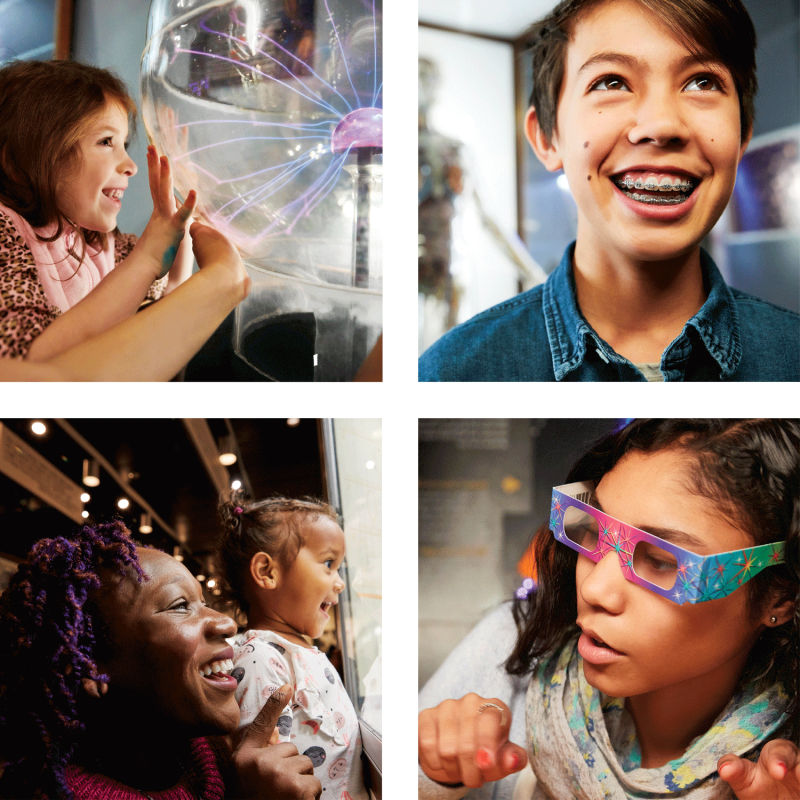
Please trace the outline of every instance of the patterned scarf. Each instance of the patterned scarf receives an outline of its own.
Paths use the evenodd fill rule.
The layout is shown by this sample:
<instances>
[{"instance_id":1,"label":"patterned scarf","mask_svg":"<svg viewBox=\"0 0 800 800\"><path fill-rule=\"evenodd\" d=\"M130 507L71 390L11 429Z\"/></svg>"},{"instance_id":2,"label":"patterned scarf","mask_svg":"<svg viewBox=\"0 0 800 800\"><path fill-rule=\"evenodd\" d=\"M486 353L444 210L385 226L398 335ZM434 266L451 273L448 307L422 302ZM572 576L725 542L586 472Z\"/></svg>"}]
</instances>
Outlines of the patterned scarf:
<instances>
[{"instance_id":1,"label":"patterned scarf","mask_svg":"<svg viewBox=\"0 0 800 800\"><path fill-rule=\"evenodd\" d=\"M632 718L624 708L624 699L607 697L586 682L576 639L560 652L538 666L531 680L526 701L527 725L530 732L529 756L538 783L531 800L672 800L678 798L697 800L727 800L735 797L727 784L717 776L716 763L723 754L730 753L754 759L785 721L786 695L778 686L759 692L750 685L737 692L708 731L693 741L683 756L658 768L643 769Z\"/></svg>"}]
</instances>

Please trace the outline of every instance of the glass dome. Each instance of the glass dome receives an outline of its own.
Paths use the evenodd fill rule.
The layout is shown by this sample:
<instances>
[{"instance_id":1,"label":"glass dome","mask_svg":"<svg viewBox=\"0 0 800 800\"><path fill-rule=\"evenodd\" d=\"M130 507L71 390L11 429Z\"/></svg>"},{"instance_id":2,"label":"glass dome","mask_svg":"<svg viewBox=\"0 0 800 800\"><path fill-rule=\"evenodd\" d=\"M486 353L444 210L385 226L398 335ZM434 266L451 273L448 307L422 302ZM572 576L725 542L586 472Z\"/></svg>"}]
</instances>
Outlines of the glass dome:
<instances>
[{"instance_id":1,"label":"glass dome","mask_svg":"<svg viewBox=\"0 0 800 800\"><path fill-rule=\"evenodd\" d=\"M253 278L253 292L237 312L236 351L269 378L293 380L312 374L316 380L349 379L360 355L327 354L312 345L313 370L305 361L297 371L287 363L275 371L252 357L253 348L243 346L248 327L277 324L282 313L293 320L289 328L295 330L297 316L311 314L316 333L324 327L331 347L345 346L335 335L338 324L357 329L358 350L371 347L379 333L382 283L380 212L382 188L382 111L381 0L240 0L212 3L195 0L153 0L141 70L142 110L148 137L172 161L176 187L181 196L196 189L200 214L237 244ZM348 311L328 306L344 292ZM308 347L290 348L294 358L306 359ZM319 286L337 287L335 292L318 291ZM270 298L260 297L262 283Z\"/></svg>"}]
</instances>

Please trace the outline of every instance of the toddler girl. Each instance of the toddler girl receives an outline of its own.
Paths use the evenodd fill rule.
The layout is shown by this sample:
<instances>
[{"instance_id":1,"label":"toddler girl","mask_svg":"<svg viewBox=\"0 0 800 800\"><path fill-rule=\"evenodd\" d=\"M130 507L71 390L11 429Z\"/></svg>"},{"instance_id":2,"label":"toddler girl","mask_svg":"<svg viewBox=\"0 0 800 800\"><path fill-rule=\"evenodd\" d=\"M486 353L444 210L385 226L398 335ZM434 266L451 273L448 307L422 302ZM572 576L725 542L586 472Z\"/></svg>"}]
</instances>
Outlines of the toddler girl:
<instances>
[{"instance_id":1,"label":"toddler girl","mask_svg":"<svg viewBox=\"0 0 800 800\"><path fill-rule=\"evenodd\" d=\"M326 656L307 640L320 638L344 584L338 571L345 554L344 534L331 507L322 501L278 497L259 502L246 502L236 493L220 507L225 530L217 550L217 564L225 597L235 602L248 619L248 630L234 638L234 675L239 683L236 695L241 711L240 730L251 723L270 695L287 682L293 689L293 699L278 721L279 740L293 742L300 752L310 758L327 800L356 800L367 797L363 779L359 725L356 712L337 673Z\"/></svg>"},{"instance_id":2,"label":"toddler girl","mask_svg":"<svg viewBox=\"0 0 800 800\"><path fill-rule=\"evenodd\" d=\"M147 152L154 211L141 239L117 234L116 221L125 188L138 169L126 152L129 120L134 118L136 107L122 82L108 71L68 61L16 62L0 68L0 356L26 357L32 360L44 360L133 315L146 296L154 300L189 276L191 269L190 248L179 247L196 201L193 192L176 212L169 163L151 147ZM46 336L46 328L62 313L75 306L116 266L125 268L126 280L98 314L73 315L57 335Z\"/></svg>"}]
</instances>

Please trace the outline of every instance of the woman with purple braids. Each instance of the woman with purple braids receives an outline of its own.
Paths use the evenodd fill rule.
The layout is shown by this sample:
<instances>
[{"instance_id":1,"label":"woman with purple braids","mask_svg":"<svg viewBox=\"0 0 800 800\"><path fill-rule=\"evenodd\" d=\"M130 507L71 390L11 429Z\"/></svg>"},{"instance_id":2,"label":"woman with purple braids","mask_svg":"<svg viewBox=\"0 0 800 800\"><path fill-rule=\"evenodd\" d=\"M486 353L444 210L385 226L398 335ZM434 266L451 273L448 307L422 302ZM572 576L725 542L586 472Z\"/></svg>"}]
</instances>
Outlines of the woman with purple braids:
<instances>
[{"instance_id":1,"label":"woman with purple braids","mask_svg":"<svg viewBox=\"0 0 800 800\"><path fill-rule=\"evenodd\" d=\"M230 675L232 650L224 639L237 631L232 619L205 606L199 583L183 565L160 551L136 547L121 520L84 528L75 535L38 541L0 599L0 730L2 774L0 797L62 800L222 800L226 798L309 799L320 796L320 783L313 777L311 762L290 744L266 746L287 696L267 703L239 746L232 753L224 736L236 728L240 716L234 693L236 682Z\"/></svg>"}]
</instances>

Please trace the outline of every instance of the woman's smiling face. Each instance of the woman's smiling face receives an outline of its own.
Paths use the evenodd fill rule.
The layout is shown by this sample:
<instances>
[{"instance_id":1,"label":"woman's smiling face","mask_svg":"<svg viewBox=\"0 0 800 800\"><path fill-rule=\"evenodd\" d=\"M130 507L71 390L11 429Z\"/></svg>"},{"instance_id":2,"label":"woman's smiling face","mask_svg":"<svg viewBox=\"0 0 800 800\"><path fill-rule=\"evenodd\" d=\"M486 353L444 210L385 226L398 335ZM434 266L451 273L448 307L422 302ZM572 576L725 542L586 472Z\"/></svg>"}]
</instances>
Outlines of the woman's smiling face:
<instances>
[{"instance_id":1,"label":"woman's smiling face","mask_svg":"<svg viewBox=\"0 0 800 800\"><path fill-rule=\"evenodd\" d=\"M558 104L556 129L545 152L536 151L549 170L563 168L579 210L578 243L611 258L619 255L642 261L664 260L685 254L695 248L718 220L733 193L737 167L746 145L741 136L739 97L730 71L722 64L701 62L667 31L663 23L634 0L617 0L596 5L576 20L566 51L566 67ZM649 191L633 188L637 178L643 183L685 185L682 192ZM528 133L536 149L535 117L528 117ZM627 176L630 188L619 188ZM648 201L632 199L634 192ZM686 200L688 185L694 187Z\"/></svg>"},{"instance_id":2,"label":"woman's smiling face","mask_svg":"<svg viewBox=\"0 0 800 800\"><path fill-rule=\"evenodd\" d=\"M201 668L213 662L233 658L233 651L224 638L236 634L236 626L232 619L206 606L200 585L187 569L173 558L157 550L137 548L140 565L150 579L140 584L128 579L119 580L111 590L103 593L101 608L108 625L113 643L109 660L99 665L100 670L109 674L108 696L127 693L127 706L149 719L157 731L163 728L185 732L192 736L232 733L239 721L239 709L234 697L236 682L233 678L215 679L201 675Z\"/></svg>"}]
</instances>

